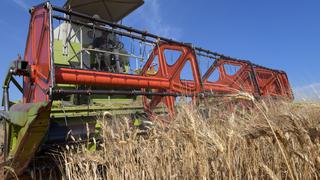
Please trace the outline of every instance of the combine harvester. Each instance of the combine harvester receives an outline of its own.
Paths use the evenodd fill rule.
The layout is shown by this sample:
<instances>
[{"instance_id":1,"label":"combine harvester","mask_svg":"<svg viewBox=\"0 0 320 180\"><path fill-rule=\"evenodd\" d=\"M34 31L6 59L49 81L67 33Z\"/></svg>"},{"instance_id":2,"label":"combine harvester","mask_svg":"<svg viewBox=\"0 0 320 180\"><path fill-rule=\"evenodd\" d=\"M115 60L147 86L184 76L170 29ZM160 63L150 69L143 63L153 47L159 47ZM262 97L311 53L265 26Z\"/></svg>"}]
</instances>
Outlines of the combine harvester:
<instances>
[{"instance_id":1,"label":"combine harvester","mask_svg":"<svg viewBox=\"0 0 320 180\"><path fill-rule=\"evenodd\" d=\"M135 115L145 113L150 120L157 114L162 116L163 121L169 122L175 114L175 107L179 100L186 98L188 102L199 103L203 100L212 99L226 95L235 95L241 92L246 92L256 98L271 97L293 100L293 95L285 72L263 67L244 60L240 60L194 46L186 43L180 42L128 27L117 23L144 3L143 0L103 0L99 1L81 0L70 0L61 8L48 3L41 4L30 9L31 17L27 42L24 56L13 62L6 76L3 87L3 101L4 111L0 114L5 123L4 129L5 135L3 152L4 156L4 165L11 167L18 176L22 175L29 167L37 162L37 158L51 150L74 142L73 138L80 139L84 142L94 138L98 140L100 127L97 118L106 115ZM9 94L9 86L11 82L22 94L23 99L15 103L10 101ZM17 76L23 76L23 84L20 86ZM95 149L96 143L92 143L91 150Z\"/></svg>"}]
</instances>

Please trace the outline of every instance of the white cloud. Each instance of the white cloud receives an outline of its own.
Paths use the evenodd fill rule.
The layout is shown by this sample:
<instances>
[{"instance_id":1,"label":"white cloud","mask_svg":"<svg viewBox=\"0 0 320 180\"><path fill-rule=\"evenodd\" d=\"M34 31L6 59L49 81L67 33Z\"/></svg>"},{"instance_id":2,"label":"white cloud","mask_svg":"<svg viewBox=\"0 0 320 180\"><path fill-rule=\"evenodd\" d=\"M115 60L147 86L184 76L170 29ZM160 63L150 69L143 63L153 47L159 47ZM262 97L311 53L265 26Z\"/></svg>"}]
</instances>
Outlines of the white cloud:
<instances>
[{"instance_id":1,"label":"white cloud","mask_svg":"<svg viewBox=\"0 0 320 180\"><path fill-rule=\"evenodd\" d=\"M320 83L313 83L305 86L293 88L293 89L295 96L296 100L302 101L300 100L311 101L319 101L320 99Z\"/></svg>"},{"instance_id":2,"label":"white cloud","mask_svg":"<svg viewBox=\"0 0 320 180\"><path fill-rule=\"evenodd\" d=\"M13 2L21 8L22 8L26 10L30 7L29 6L26 2L25 4L25 1L21 0L13 0Z\"/></svg>"},{"instance_id":3,"label":"white cloud","mask_svg":"<svg viewBox=\"0 0 320 180\"><path fill-rule=\"evenodd\" d=\"M128 25L136 27L141 28L148 31L148 32L174 39L179 39L181 36L182 31L181 29L170 24L164 19L162 14L166 13L165 12L165 8L161 7L160 0L145 0L145 4L139 9L131 15L124 20L125 25Z\"/></svg>"}]
</instances>

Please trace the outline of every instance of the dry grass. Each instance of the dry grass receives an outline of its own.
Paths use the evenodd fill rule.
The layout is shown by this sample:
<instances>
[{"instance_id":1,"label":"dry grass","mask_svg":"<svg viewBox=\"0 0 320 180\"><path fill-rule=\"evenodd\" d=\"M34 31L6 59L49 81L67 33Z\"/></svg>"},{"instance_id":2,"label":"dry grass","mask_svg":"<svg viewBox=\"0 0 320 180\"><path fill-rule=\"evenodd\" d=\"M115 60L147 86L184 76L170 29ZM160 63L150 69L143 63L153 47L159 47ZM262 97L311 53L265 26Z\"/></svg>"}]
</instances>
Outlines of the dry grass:
<instances>
[{"instance_id":1,"label":"dry grass","mask_svg":"<svg viewBox=\"0 0 320 180\"><path fill-rule=\"evenodd\" d=\"M236 108L230 110L230 108L212 106L206 118L200 113L198 108L183 106L179 108L177 116L173 122L165 126L159 123L149 130L148 135L139 135L139 130L130 126L127 118L113 120L104 124L102 134L104 142L101 146L101 150L94 152L88 152L85 147L69 147L68 151L62 153L60 168L64 179L186 179L319 179L320 175L320 104L297 104L282 102L263 102L255 105L253 109L240 110Z\"/></svg>"}]
</instances>

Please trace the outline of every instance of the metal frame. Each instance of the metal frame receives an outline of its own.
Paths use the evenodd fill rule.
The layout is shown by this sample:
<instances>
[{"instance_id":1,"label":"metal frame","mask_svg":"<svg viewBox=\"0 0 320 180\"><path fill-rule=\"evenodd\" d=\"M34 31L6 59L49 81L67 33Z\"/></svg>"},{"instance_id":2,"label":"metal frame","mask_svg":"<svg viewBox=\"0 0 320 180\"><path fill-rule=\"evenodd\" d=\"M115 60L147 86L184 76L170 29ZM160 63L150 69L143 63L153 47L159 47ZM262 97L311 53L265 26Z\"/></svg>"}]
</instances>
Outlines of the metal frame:
<instances>
[{"instance_id":1,"label":"metal frame","mask_svg":"<svg viewBox=\"0 0 320 180\"><path fill-rule=\"evenodd\" d=\"M69 84L114 87L121 87L135 89L130 95L141 95L143 96L152 95L152 99L149 103L144 97L144 103L146 111L151 113L154 108L163 101L172 116L174 113L175 96L189 96L195 99L207 92L215 92L221 94L235 94L242 90L239 84L246 84L248 89L243 89L257 97L266 96L281 96L289 99L293 99L293 95L285 72L264 67L254 64L249 61L232 58L219 53L214 52L193 46L189 44L162 37L143 31L95 18L76 12L58 7L45 2L44 6L38 6L33 10L33 14L45 8L47 9L48 20L44 19L44 23L48 23L50 28L49 32L43 31L43 37L46 37L46 33L49 33L49 45L50 59L48 60L50 65L49 70L50 78L45 80L43 75L37 72L40 67L37 63L31 66L29 81L25 83L34 82L36 87L38 84L40 90L34 92L24 90L25 102L50 101L54 95L61 93L102 93L95 91L83 91L77 90L73 91L59 90L56 89L56 84ZM80 69L76 69L68 67L62 67L55 65L53 53L54 34L53 29L53 19L60 20L85 27L113 33L153 45L154 49L143 68L140 75L121 74L84 69L80 65ZM198 62L198 56L202 56L216 60L202 78ZM175 64L169 66L164 56L164 50L171 50L180 51L182 54ZM190 62L194 81L185 81L180 79L181 72L188 60ZM223 68L224 64L240 65L241 69L233 76L228 76ZM159 62L159 68L157 73L153 75L148 74L148 70L152 65L153 60L157 55ZM208 78L216 68L219 68L219 72L223 77L217 82L209 82ZM76 56L84 51L100 51L100 50L85 48L81 44L81 50L75 53ZM86 23L70 18L75 16L85 19L92 22L91 24ZM107 90L102 92L108 94L128 94L127 91L112 92ZM271 79L265 79L260 75L264 73L271 76ZM34 50L40 54L46 51L46 49ZM104 24L104 27L99 26L95 26L95 22ZM56 12L65 14L65 18L54 13ZM36 22L30 21L30 27ZM132 55L126 55L135 58L140 58ZM28 54L25 56L27 61L32 60L27 58ZM29 36L28 42L32 41ZM148 89L154 93L147 92ZM108 51L102 52L113 53ZM27 97L35 97L31 99ZM51 84L46 85L46 82Z\"/></svg>"},{"instance_id":2,"label":"metal frame","mask_svg":"<svg viewBox=\"0 0 320 180\"><path fill-rule=\"evenodd\" d=\"M186 46L193 48L197 51L197 55L199 53L205 53L202 55L206 55L212 58L218 59L221 58L233 60L241 62L251 62L247 60L242 60L228 56L199 47L195 47L192 45L193 44L176 41L175 40L163 37L144 31L139 30L119 24L114 23L100 19L97 19L82 13L77 12L73 11L70 9L68 10L60 7L54 6L52 6L53 10L59 12L64 13L70 16L75 16L77 17L86 19L92 22L95 22L104 24L108 26L108 28L94 27L103 31L112 32L113 32L119 35L125 36L140 40L154 44L158 42L163 43L170 43L179 45ZM68 21L76 24L81 25L88 27L93 27L94 25L87 24L79 21L80 20L73 20L69 18L62 17L57 15L53 15L53 18L60 20ZM283 72L284 71L278 70L277 70L265 67L252 63L254 66L263 68L275 71Z\"/></svg>"}]
</instances>

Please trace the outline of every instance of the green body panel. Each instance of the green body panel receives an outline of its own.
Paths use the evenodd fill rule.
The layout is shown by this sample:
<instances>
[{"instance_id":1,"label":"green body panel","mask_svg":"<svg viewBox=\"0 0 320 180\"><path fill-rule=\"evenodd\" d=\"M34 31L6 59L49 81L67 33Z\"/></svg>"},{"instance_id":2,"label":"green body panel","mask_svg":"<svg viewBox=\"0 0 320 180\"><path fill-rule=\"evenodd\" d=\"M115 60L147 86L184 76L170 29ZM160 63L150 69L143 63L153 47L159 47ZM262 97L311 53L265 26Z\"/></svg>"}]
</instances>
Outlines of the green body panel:
<instances>
[{"instance_id":1,"label":"green body panel","mask_svg":"<svg viewBox=\"0 0 320 180\"><path fill-rule=\"evenodd\" d=\"M8 135L9 139L9 147L8 151L9 157L7 158L12 159L11 166L15 171L18 174L22 173L23 169L27 166L34 155L38 149L39 144L40 145L48 130L49 124L50 110L51 104L45 103L31 103L29 104L19 104L13 105L10 109L10 122L8 123L9 129Z\"/></svg>"},{"instance_id":2,"label":"green body panel","mask_svg":"<svg viewBox=\"0 0 320 180\"><path fill-rule=\"evenodd\" d=\"M144 112L144 108L142 105L142 101L139 97L137 100L129 99L124 99L117 98L113 99L99 99L99 101L103 102L104 100L104 103L84 105L66 105L65 106L66 102L58 101L54 101L51 111L51 118L76 117L91 116L96 118L97 120L97 117L103 117L103 114L107 112L111 114L112 115L128 115L133 114L137 112ZM154 110L155 113L164 113L166 112L166 108L164 107L159 107ZM97 99L92 99L95 100Z\"/></svg>"},{"instance_id":3,"label":"green body panel","mask_svg":"<svg viewBox=\"0 0 320 180\"><path fill-rule=\"evenodd\" d=\"M26 106L23 110L25 111L17 111L13 109L15 108L11 108L9 115L10 119L10 123L15 126L22 127L23 127L28 123L32 122L38 114L40 112L38 112L40 108L47 105L47 103L35 103L31 105L26 104ZM23 104L18 104L21 105Z\"/></svg>"},{"instance_id":4,"label":"green body panel","mask_svg":"<svg viewBox=\"0 0 320 180\"><path fill-rule=\"evenodd\" d=\"M71 43L71 47L69 44L68 53L64 53L64 42L61 40L54 40L54 56L55 64L64 65L69 65L71 64L67 61L69 60L72 62L79 62L77 58L75 53L76 53L80 52L81 48L81 44L79 43Z\"/></svg>"}]
</instances>

